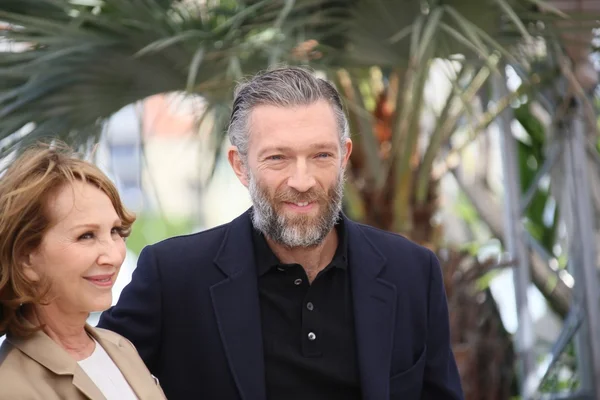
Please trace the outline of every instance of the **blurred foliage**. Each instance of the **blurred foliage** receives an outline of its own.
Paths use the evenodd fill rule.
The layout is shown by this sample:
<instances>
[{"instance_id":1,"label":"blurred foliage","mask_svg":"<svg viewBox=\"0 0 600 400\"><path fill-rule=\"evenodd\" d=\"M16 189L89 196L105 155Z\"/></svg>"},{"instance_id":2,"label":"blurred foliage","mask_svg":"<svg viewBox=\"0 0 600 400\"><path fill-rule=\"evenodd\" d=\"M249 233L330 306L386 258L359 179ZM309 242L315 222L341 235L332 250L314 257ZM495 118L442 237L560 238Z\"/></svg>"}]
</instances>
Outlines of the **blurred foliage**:
<instances>
[{"instance_id":1,"label":"blurred foliage","mask_svg":"<svg viewBox=\"0 0 600 400\"><path fill-rule=\"evenodd\" d=\"M499 113L524 94L532 95L540 86L553 87L558 69L541 51L543 39L553 41L557 34L555 21L565 16L542 0L285 0L228 0L203 2L184 0L3 0L0 4L0 18L8 47L0 52L0 159L43 137L56 137L82 148L98 141L104 121L123 107L159 93L182 91L203 97L209 105L198 123L213 122L212 149L220 156L235 81L278 63L312 65L335 83L345 99L355 145L348 174L346 206L352 216L377 227L405 234L415 241L437 250L441 243L442 229L434 221L439 208L438 183L446 162L483 133ZM444 261L446 285L452 304L453 340L472 399L505 399L511 382L512 350L488 291L480 291L488 279L487 266L466 259L462 252ZM532 181L544 161L544 133L525 105L515 110L515 116L526 132L518 147L522 188ZM555 240L558 209L548 218L549 188L538 188L525 214L531 234L550 250ZM187 221L170 222L141 214L127 245L137 253L144 244L191 230ZM452 87L440 110L433 111L433 131L423 131L423 116L432 114L425 93L434 63L443 63ZM503 73L506 63L524 68L524 81L519 90L493 102L484 101L491 79ZM576 21L595 20L595 15L578 15ZM459 132L465 140L457 147L453 141ZM539 288L549 282L536 282Z\"/></svg>"},{"instance_id":2,"label":"blurred foliage","mask_svg":"<svg viewBox=\"0 0 600 400\"><path fill-rule=\"evenodd\" d=\"M521 188L521 192L524 196L527 190L533 183L536 176L541 169L546 159L545 148L547 134L542 124L530 111L530 104L526 103L513 110L515 118L524 129L524 137L518 139L518 154ZM556 242L556 235L559 222L559 209L551 195L551 185L538 185L534 195L524 214L527 228L531 235L551 253ZM546 215L551 211L551 219Z\"/></svg>"},{"instance_id":3,"label":"blurred foliage","mask_svg":"<svg viewBox=\"0 0 600 400\"><path fill-rule=\"evenodd\" d=\"M542 383L539 390L540 394L553 393L553 394L568 393L574 393L580 386L580 378L577 369L577 364L574 341L570 341L564 352L559 357L549 372L547 377Z\"/></svg>"},{"instance_id":4,"label":"blurred foliage","mask_svg":"<svg viewBox=\"0 0 600 400\"><path fill-rule=\"evenodd\" d=\"M245 75L254 73L276 62L309 63L322 69L342 67L360 69L376 65L391 71L406 67L409 80L421 81L429 68L415 68L416 64L424 67L432 57L446 57L452 54L463 54L472 60L485 63L494 51L514 61L507 46L532 37L524 25L531 19L550 21L559 13L536 12L540 0L490 0L475 2L469 0L417 1L378 0L214 1L207 2L155 0L4 0L0 5L0 20L6 22L4 36L12 43L9 50L0 51L0 140L0 157L44 136L58 137L77 146L88 145L98 139L103 121L124 106L158 93L183 90L204 96L209 102L208 112L215 117L215 150L222 141L233 83ZM530 24L539 36L546 32ZM305 47L312 39L318 46Z\"/></svg>"},{"instance_id":5,"label":"blurred foliage","mask_svg":"<svg viewBox=\"0 0 600 400\"><path fill-rule=\"evenodd\" d=\"M166 217L157 214L143 213L139 215L134 223L131 234L127 239L127 248L139 255L142 249L149 244L152 244L174 236L182 235L191 233L194 228L193 222L189 219L182 218Z\"/></svg>"}]
</instances>

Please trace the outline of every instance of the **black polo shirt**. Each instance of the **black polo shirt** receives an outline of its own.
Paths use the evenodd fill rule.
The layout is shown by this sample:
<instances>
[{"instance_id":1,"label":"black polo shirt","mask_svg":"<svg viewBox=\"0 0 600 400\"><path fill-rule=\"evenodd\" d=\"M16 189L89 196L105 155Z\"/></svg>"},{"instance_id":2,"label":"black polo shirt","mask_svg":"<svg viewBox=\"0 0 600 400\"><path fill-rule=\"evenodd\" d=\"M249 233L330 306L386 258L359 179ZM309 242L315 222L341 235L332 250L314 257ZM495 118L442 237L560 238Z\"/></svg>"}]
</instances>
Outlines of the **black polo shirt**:
<instances>
[{"instance_id":1,"label":"black polo shirt","mask_svg":"<svg viewBox=\"0 0 600 400\"><path fill-rule=\"evenodd\" d=\"M255 230L253 238L258 276L267 394L268 400L331 400L340 399L349 400L361 398L355 336L351 289L347 258L347 237L342 220L336 226L339 239L337 250L330 264L320 272L311 284L301 264L282 264L271 250L262 234Z\"/></svg>"}]
</instances>

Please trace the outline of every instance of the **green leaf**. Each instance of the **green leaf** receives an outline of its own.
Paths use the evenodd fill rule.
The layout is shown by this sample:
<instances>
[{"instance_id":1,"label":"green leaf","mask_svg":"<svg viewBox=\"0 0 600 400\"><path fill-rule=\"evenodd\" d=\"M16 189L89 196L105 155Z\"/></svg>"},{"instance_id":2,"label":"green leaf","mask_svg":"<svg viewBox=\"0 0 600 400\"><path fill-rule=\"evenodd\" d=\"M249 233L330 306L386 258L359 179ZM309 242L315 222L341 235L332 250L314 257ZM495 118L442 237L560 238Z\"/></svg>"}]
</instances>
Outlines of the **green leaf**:
<instances>
[{"instance_id":1,"label":"green leaf","mask_svg":"<svg viewBox=\"0 0 600 400\"><path fill-rule=\"evenodd\" d=\"M203 59L205 52L203 47L199 47L193 57L190 67L187 81L186 86L186 91L191 91L196 82L196 79L198 74L198 70Z\"/></svg>"},{"instance_id":2,"label":"green leaf","mask_svg":"<svg viewBox=\"0 0 600 400\"><path fill-rule=\"evenodd\" d=\"M507 61L516 65L520 65L520 62L512 55L510 51L500 44L490 36L483 30L473 25L473 28L479 36L507 59Z\"/></svg>"},{"instance_id":3,"label":"green leaf","mask_svg":"<svg viewBox=\"0 0 600 400\"><path fill-rule=\"evenodd\" d=\"M472 22L467 19L453 7L447 5L445 8L449 15L454 19L457 24L466 35L461 35L455 29L446 24L445 25L457 33L453 36L460 42L467 45L467 47L478 49L474 51L479 54L487 54L487 48L479 37L479 36L475 29L477 27ZM457 38L456 34L459 34L461 39Z\"/></svg>"},{"instance_id":4,"label":"green leaf","mask_svg":"<svg viewBox=\"0 0 600 400\"><path fill-rule=\"evenodd\" d=\"M542 11L547 11L561 18L567 19L571 18L566 14L559 9L548 2L549 1L543 0L526 0L539 7Z\"/></svg>"},{"instance_id":5,"label":"green leaf","mask_svg":"<svg viewBox=\"0 0 600 400\"><path fill-rule=\"evenodd\" d=\"M412 33L414 28L412 24L403 28L388 39L388 41L392 44L396 43L402 40L408 36Z\"/></svg>"},{"instance_id":6,"label":"green leaf","mask_svg":"<svg viewBox=\"0 0 600 400\"><path fill-rule=\"evenodd\" d=\"M421 32L423 25L425 21L425 16L419 15L416 19L412 26L412 32L410 50L410 56L415 58L418 53L419 45L421 41Z\"/></svg>"},{"instance_id":7,"label":"green leaf","mask_svg":"<svg viewBox=\"0 0 600 400\"><path fill-rule=\"evenodd\" d=\"M473 51L481 57L487 59L489 55L486 50L481 49L469 40L462 34L447 24L445 23L441 23L441 28L447 33L460 43L464 45Z\"/></svg>"},{"instance_id":8,"label":"green leaf","mask_svg":"<svg viewBox=\"0 0 600 400\"><path fill-rule=\"evenodd\" d=\"M420 61L424 57L425 53L431 46L435 36L438 32L439 23L444 13L444 8L440 7L433 10L430 14L426 24L424 32L419 44L420 50L417 57Z\"/></svg>"},{"instance_id":9,"label":"green leaf","mask_svg":"<svg viewBox=\"0 0 600 400\"><path fill-rule=\"evenodd\" d=\"M506 0L495 0L496 2L516 26L523 36L527 41L531 41L532 37L523 23L512 7L508 4Z\"/></svg>"},{"instance_id":10,"label":"green leaf","mask_svg":"<svg viewBox=\"0 0 600 400\"><path fill-rule=\"evenodd\" d=\"M153 52L159 52L173 45L181 43L187 41L195 39L210 39L212 35L210 32L206 32L195 30L191 30L174 36L158 40L147 45L134 54L135 57L140 57Z\"/></svg>"}]
</instances>

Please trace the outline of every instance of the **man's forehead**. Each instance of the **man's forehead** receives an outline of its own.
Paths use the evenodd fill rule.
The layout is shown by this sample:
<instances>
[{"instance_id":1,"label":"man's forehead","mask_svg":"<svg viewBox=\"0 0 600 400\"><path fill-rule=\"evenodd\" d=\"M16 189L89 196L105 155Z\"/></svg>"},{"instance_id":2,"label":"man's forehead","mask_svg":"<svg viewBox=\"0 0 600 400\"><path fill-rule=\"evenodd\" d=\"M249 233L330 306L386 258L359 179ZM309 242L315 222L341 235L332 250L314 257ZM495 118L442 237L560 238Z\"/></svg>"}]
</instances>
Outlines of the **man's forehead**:
<instances>
[{"instance_id":1,"label":"man's forehead","mask_svg":"<svg viewBox=\"0 0 600 400\"><path fill-rule=\"evenodd\" d=\"M287 107L280 107L269 105L262 105L254 109L249 115L247 128L249 135L256 132L266 134L272 133L271 129L302 129L306 127L312 130L317 129L324 131L331 131L337 133L338 129L334 111L326 103L326 107L321 107L317 104L310 105Z\"/></svg>"}]
</instances>

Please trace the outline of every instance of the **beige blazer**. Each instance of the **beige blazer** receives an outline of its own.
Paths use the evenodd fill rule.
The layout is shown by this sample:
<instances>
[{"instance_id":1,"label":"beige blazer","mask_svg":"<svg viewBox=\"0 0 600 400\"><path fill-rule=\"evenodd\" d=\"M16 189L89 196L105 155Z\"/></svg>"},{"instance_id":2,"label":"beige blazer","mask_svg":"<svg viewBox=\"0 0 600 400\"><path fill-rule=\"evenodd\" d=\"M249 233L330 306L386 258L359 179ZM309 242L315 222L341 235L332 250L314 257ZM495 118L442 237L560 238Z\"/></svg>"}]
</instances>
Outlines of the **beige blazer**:
<instances>
[{"instance_id":1,"label":"beige blazer","mask_svg":"<svg viewBox=\"0 0 600 400\"><path fill-rule=\"evenodd\" d=\"M31 337L22 340L8 335L0 348L0 400L106 400L101 392L73 358L63 349L42 331L38 331ZM86 330L104 349L120 370L140 400L164 400L165 396L157 380L151 375L134 347L128 340L114 332L86 325Z\"/></svg>"}]
</instances>

